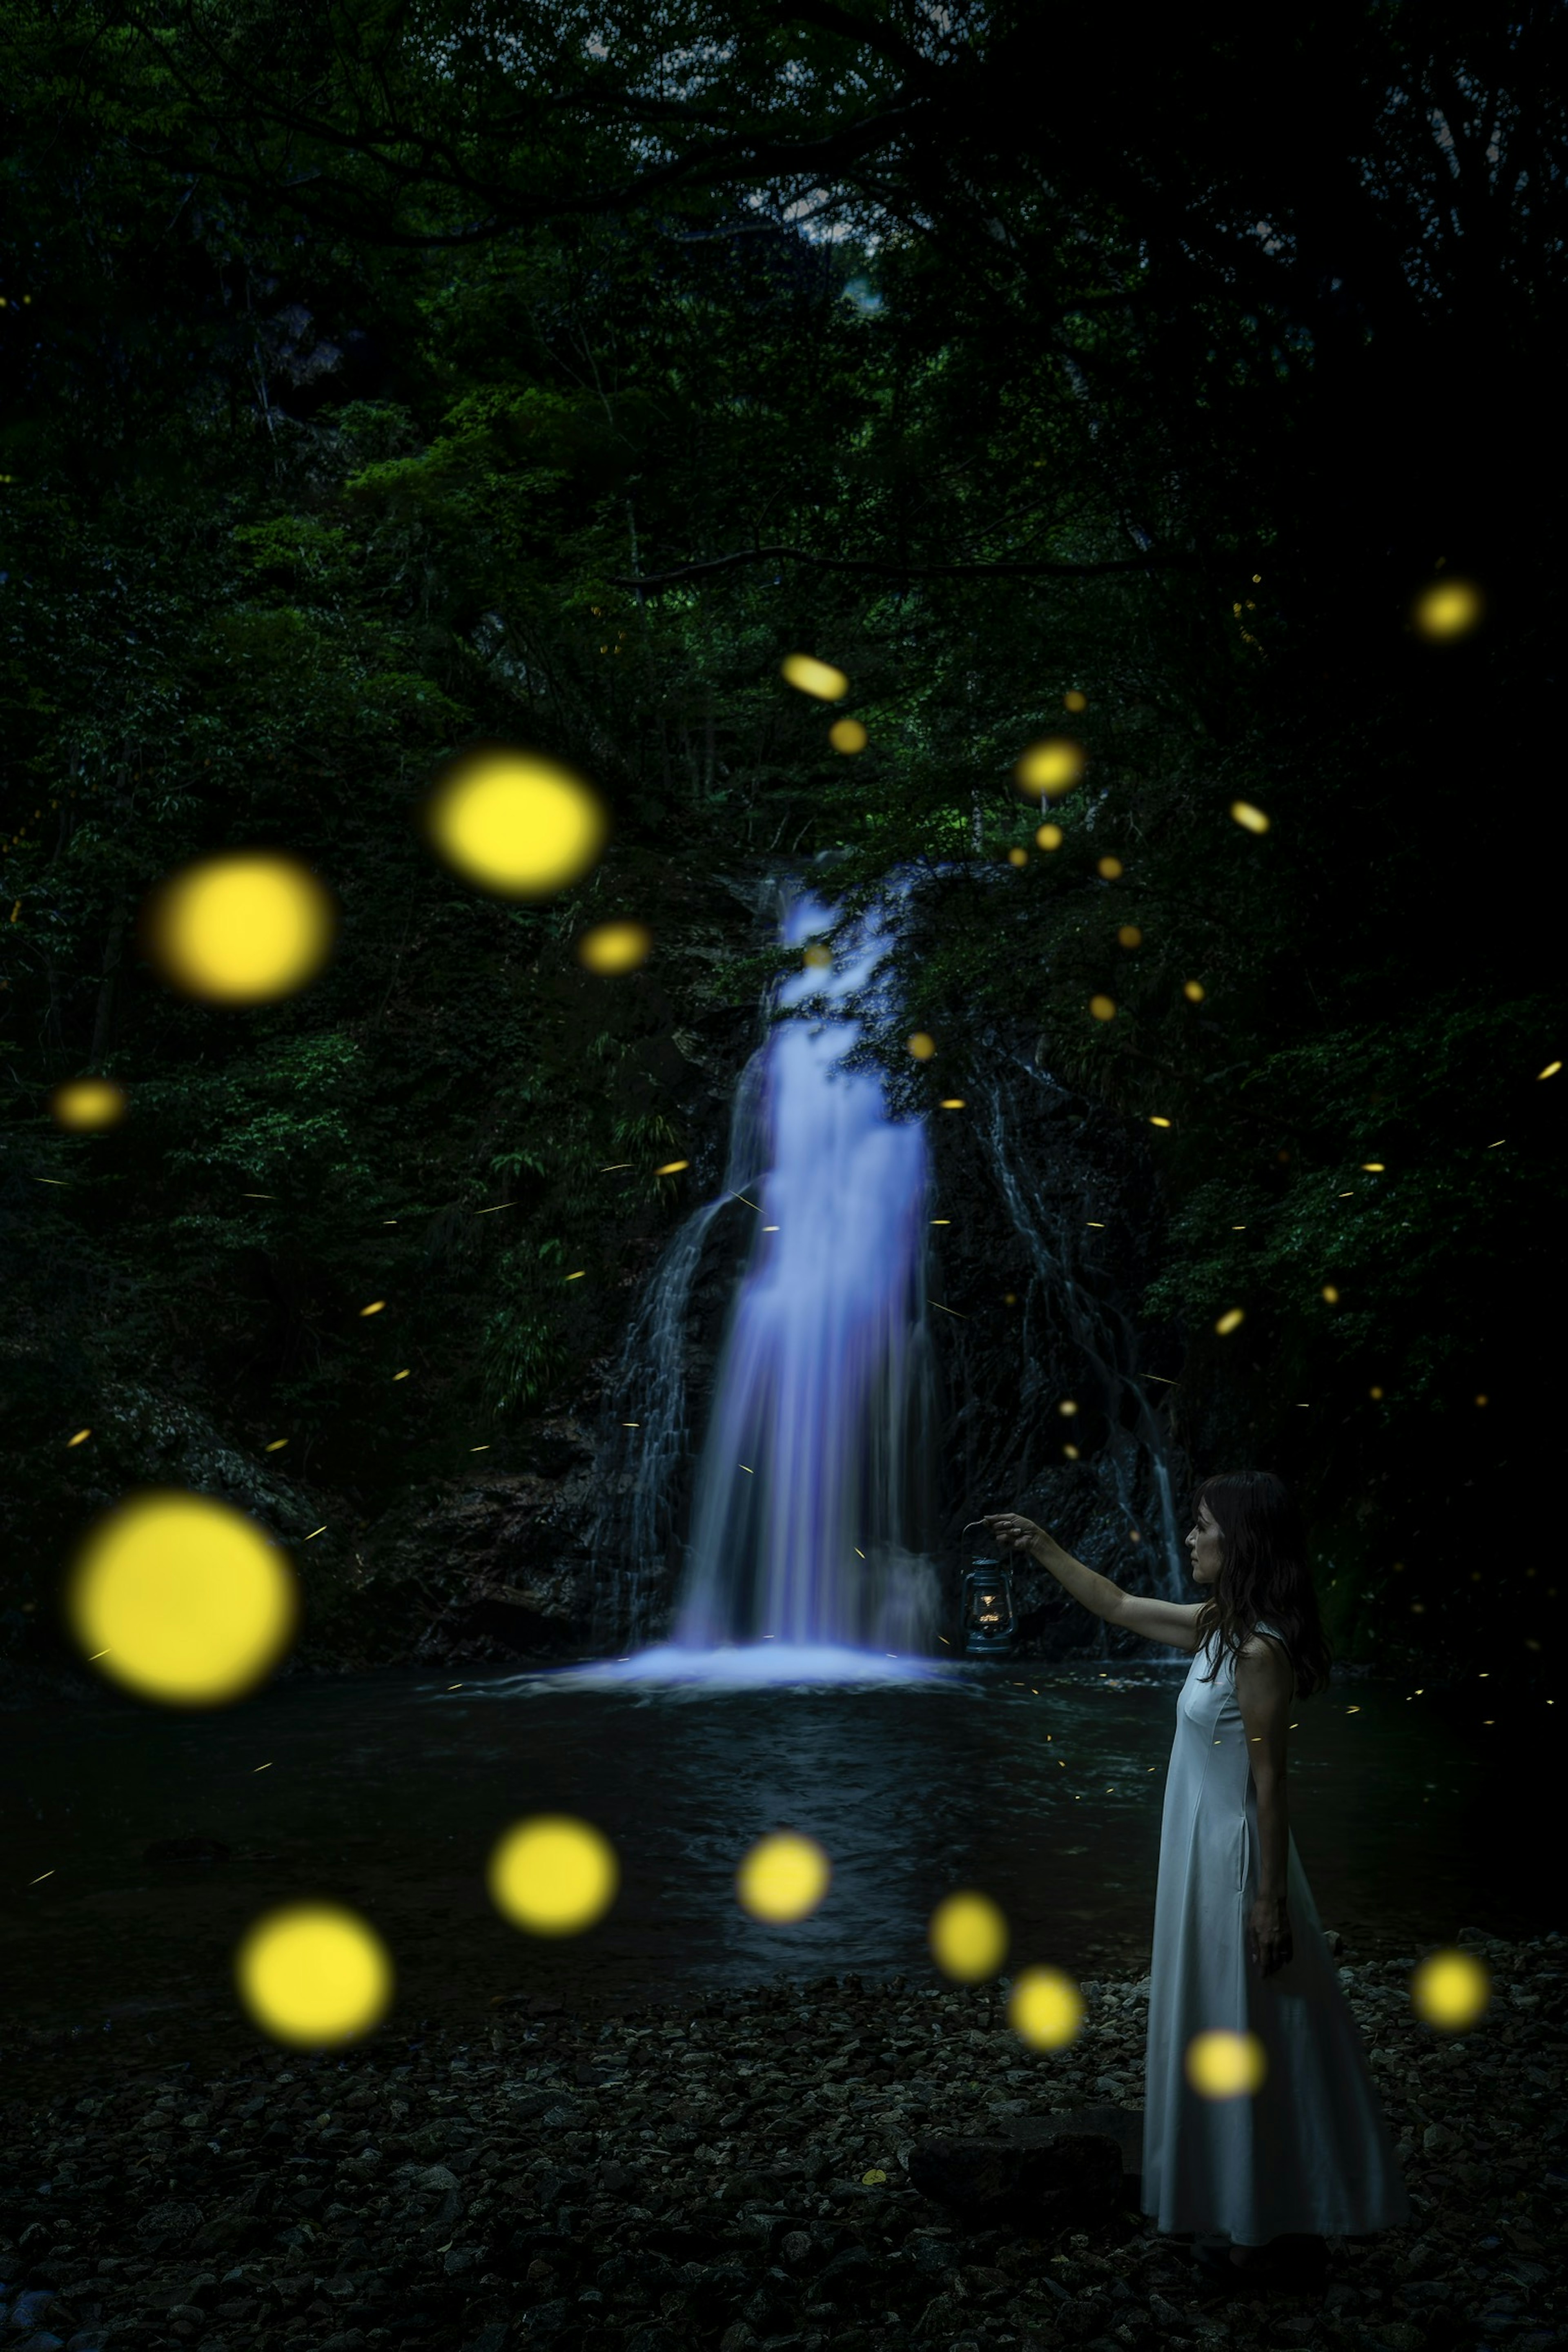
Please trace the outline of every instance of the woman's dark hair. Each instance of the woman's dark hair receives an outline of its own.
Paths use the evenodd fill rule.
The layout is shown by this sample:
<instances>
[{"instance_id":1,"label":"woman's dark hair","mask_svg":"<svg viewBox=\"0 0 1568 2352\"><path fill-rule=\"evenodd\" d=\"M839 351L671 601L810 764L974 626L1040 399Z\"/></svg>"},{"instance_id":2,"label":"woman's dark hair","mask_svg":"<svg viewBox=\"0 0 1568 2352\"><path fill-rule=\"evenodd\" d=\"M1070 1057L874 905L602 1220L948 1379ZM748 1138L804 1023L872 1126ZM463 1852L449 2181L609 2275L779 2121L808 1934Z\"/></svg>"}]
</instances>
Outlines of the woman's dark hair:
<instances>
[{"instance_id":1,"label":"woman's dark hair","mask_svg":"<svg viewBox=\"0 0 1568 2352\"><path fill-rule=\"evenodd\" d=\"M1212 1683L1226 1654L1237 1653L1262 1620L1278 1628L1296 1674L1296 1696L1303 1698L1328 1683L1332 1655L1321 1627L1300 1514L1290 1492L1274 1473L1260 1471L1217 1475L1203 1481L1194 1496L1194 1517L1205 1500L1221 1534L1221 1568L1218 1581L1200 1611L1197 1626L1201 1644L1218 1633L1213 1666L1202 1679Z\"/></svg>"}]
</instances>

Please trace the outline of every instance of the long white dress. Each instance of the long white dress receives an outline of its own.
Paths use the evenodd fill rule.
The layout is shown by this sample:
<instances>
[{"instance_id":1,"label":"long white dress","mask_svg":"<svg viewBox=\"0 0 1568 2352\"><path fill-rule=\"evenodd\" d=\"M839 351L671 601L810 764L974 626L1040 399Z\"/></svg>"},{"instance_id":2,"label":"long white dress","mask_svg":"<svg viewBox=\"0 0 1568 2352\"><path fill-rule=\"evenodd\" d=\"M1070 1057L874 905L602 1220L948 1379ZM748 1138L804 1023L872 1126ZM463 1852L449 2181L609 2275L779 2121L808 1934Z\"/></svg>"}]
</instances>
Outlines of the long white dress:
<instances>
[{"instance_id":1,"label":"long white dress","mask_svg":"<svg viewBox=\"0 0 1568 2352\"><path fill-rule=\"evenodd\" d=\"M1257 1893L1260 1848L1247 1738L1236 1696L1234 1656L1205 1684L1213 1652L1199 1649L1181 1692L1163 1810L1148 2016L1142 2204L1162 2231L1226 2234L1236 2244L1263 2246L1280 2234L1363 2235L1411 2220L1399 2163L1292 1837L1289 1840L1288 1907L1294 1958L1267 1979L1247 1955L1247 1919ZM1268 2073L1258 2093L1217 2099L1201 2096L1185 2079L1184 2056L1194 2035L1215 2029L1255 2033L1263 2044Z\"/></svg>"}]
</instances>

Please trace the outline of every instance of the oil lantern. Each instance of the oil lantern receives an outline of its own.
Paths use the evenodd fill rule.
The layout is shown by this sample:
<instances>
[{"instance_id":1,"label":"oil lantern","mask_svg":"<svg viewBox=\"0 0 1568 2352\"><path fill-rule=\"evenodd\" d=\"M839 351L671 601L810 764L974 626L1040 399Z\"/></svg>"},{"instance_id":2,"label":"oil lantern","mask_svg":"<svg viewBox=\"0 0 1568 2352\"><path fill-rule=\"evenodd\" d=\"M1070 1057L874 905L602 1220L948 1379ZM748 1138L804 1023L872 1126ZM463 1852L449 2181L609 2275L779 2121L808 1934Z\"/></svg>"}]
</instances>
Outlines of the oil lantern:
<instances>
[{"instance_id":1,"label":"oil lantern","mask_svg":"<svg viewBox=\"0 0 1568 2352\"><path fill-rule=\"evenodd\" d=\"M1016 1640L1016 1623L1010 1571L998 1563L983 1561L974 1567L964 1578L962 1620L965 1656L1010 1655Z\"/></svg>"}]
</instances>

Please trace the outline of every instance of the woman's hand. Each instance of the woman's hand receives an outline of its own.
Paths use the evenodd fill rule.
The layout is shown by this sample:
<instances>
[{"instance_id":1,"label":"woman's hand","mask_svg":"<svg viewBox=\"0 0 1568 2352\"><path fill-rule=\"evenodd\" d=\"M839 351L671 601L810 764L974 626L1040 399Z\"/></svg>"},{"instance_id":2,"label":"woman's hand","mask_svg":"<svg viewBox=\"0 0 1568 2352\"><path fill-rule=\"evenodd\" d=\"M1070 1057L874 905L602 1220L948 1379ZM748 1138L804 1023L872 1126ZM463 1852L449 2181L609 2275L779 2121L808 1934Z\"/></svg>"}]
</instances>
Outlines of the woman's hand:
<instances>
[{"instance_id":1,"label":"woman's hand","mask_svg":"<svg viewBox=\"0 0 1568 2352\"><path fill-rule=\"evenodd\" d=\"M991 1531L997 1543L1011 1550L1022 1550L1029 1549L1037 1538L1043 1538L1045 1532L1030 1520L1012 1513L986 1515L980 1522Z\"/></svg>"},{"instance_id":2,"label":"woman's hand","mask_svg":"<svg viewBox=\"0 0 1568 2352\"><path fill-rule=\"evenodd\" d=\"M1247 1933L1248 1958L1267 1978L1289 1962L1293 1956L1293 1939L1285 1900L1256 1899L1248 1915Z\"/></svg>"}]
</instances>

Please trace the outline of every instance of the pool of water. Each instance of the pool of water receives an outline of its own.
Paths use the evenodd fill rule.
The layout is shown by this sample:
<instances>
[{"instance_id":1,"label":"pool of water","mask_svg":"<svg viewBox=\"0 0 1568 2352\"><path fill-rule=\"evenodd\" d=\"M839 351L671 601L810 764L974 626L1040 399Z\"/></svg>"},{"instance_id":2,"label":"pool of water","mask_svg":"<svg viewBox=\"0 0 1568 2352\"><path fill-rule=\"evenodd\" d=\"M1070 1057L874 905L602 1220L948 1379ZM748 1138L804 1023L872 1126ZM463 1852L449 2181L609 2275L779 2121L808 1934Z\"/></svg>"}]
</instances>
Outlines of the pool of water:
<instances>
[{"instance_id":1,"label":"pool of water","mask_svg":"<svg viewBox=\"0 0 1568 2352\"><path fill-rule=\"evenodd\" d=\"M445 1679L401 1669L340 1681L292 1678L221 1713L170 1714L111 1696L92 1706L9 1713L6 1866L15 1891L0 1922L4 2014L31 2028L65 2025L145 2055L234 2021L230 1954L258 1912L310 1894L357 1906L385 1937L398 1973L394 2024L483 2020L497 1998L519 1992L620 2003L790 1973L931 1974L925 1926L937 1901L959 1886L985 1889L1010 1920L1010 1968L1046 1960L1090 1977L1147 1967L1164 1780L1184 1659L1121 1670L980 1663L868 1685L671 1686L574 1673ZM1392 1684L1352 1680L1301 1705L1291 1743L1292 1828L1321 1914L1356 1953L1420 1951L1471 1925L1515 1935L1562 1926L1557 1900L1499 1832L1510 1777L1491 1748L1500 1727ZM618 1901L595 1930L564 1942L529 1939L491 1909L483 1874L494 1840L520 1818L542 1810L585 1816L614 1840L624 1871ZM791 1928L758 1925L735 1902L733 1871L753 1840L784 1825L814 1835L833 1859L833 1885L816 1916ZM226 1861L146 1861L149 1843L195 1836L222 1842Z\"/></svg>"}]
</instances>

